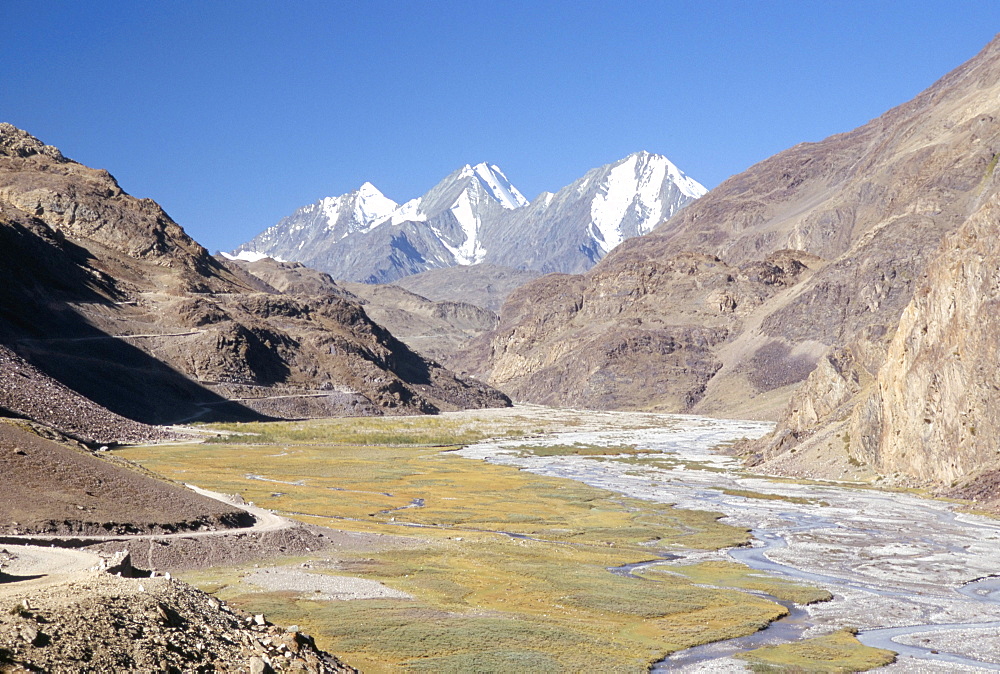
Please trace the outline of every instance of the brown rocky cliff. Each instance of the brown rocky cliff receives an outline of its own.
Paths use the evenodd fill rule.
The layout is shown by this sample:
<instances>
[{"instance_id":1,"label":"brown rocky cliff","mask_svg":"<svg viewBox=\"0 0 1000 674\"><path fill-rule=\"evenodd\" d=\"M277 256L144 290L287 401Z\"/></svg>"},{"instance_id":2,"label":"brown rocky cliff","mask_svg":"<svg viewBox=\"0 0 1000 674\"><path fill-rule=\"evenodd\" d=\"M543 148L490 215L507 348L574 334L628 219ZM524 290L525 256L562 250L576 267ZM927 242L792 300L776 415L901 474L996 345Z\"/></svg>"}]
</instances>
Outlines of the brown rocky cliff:
<instances>
[{"instance_id":1,"label":"brown rocky cliff","mask_svg":"<svg viewBox=\"0 0 1000 674\"><path fill-rule=\"evenodd\" d=\"M873 413L856 416L855 427L869 440L858 448L881 472L899 472L921 479L947 484L1000 467L997 439L1000 435L1000 377L997 370L1000 354L1000 256L997 229L1000 219L1000 195L995 190L971 218L943 243L940 254L928 268L926 280L904 312L872 394ZM991 188L997 183L993 172L986 181Z\"/></svg>"}]
</instances>

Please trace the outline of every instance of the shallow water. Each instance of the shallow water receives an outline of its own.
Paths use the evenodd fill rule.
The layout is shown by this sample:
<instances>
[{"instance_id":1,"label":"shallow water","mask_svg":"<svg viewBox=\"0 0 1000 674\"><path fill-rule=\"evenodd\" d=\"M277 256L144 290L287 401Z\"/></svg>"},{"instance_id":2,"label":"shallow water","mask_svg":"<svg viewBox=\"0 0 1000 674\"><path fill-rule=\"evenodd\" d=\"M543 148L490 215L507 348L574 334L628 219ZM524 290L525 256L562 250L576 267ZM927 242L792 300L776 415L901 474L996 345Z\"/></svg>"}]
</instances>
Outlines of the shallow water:
<instances>
[{"instance_id":1,"label":"shallow water","mask_svg":"<svg viewBox=\"0 0 1000 674\"><path fill-rule=\"evenodd\" d=\"M633 497L726 514L726 522L754 530L754 546L715 553L677 550L680 564L729 557L757 569L824 587L835 595L832 601L793 610L793 614L756 635L690 649L663 661L657 669L675 671L712 662L758 646L827 633L843 627L858 628L861 642L900 652L899 662L887 668L902 671L968 671L1000 669L1000 577L1000 522L954 512L954 504L842 485L797 485L742 475L737 461L712 451L712 446L741 437L759 437L770 430L770 424L680 416L663 429L559 433L544 438L479 443L460 451L463 456L516 466L544 475L565 477ZM677 465L656 467L586 456L519 456L525 446L574 445L628 446L659 451ZM740 489L814 500L807 503L726 495L721 489Z\"/></svg>"}]
</instances>

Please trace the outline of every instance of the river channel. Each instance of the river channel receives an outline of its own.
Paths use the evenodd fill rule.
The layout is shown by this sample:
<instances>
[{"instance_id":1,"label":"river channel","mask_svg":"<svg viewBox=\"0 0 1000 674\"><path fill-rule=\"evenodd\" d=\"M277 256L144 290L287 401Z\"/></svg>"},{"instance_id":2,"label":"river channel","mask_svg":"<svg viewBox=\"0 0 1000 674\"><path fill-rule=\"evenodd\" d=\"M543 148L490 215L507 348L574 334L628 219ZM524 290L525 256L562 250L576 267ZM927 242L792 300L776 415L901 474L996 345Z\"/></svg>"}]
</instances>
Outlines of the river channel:
<instances>
[{"instance_id":1,"label":"river channel","mask_svg":"<svg viewBox=\"0 0 1000 674\"><path fill-rule=\"evenodd\" d=\"M824 634L845 627L857 628L862 643L899 652L897 662L878 671L919 672L1000 671L1000 521L957 512L957 505L903 494L879 491L845 483L797 484L744 474L738 461L712 450L721 443L743 437L758 437L770 431L769 423L678 416L668 428L559 433L541 438L484 442L461 449L462 456L519 467L538 474L568 478L635 498L724 513L726 522L753 530L754 546L717 552L675 550L659 564L687 564L715 559L734 559L753 568L824 587L835 596L831 601L794 609L789 616L756 635L682 651L657 664L653 671L743 671L743 663L730 655L762 645ZM637 464L628 457L536 456L522 450L527 446L573 445L632 446L664 454L657 466ZM723 490L741 490L792 498L772 500L724 494Z\"/></svg>"}]
</instances>

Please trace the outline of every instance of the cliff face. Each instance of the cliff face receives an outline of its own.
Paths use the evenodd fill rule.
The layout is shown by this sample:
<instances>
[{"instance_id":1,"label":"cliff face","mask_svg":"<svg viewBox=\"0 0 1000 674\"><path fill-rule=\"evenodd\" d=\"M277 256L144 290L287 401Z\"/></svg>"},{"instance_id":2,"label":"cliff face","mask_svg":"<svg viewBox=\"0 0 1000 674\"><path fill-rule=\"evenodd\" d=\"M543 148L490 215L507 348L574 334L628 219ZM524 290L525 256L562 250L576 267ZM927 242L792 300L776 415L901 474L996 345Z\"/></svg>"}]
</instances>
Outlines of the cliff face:
<instances>
[{"instance_id":1,"label":"cliff face","mask_svg":"<svg viewBox=\"0 0 1000 674\"><path fill-rule=\"evenodd\" d=\"M779 420L778 433L756 449L758 460L772 460L797 446L821 443L886 472L925 470L892 457L884 437L913 420L899 415L900 408L914 409L922 395L884 370L897 327L944 241L985 204L1000 146L1000 40L994 40L981 53L915 98L856 130L815 143L798 145L731 178L647 236L625 242L591 271L581 276L541 279L516 291L502 310L500 327L478 353L486 359L490 380L521 399L624 408L650 407L724 415L755 415ZM909 403L878 401L896 385ZM572 362L587 366L586 376L564 376ZM940 425L933 430L919 426L919 433L946 433ZM616 363L627 363L637 378L623 371ZM604 389L594 396L595 381Z\"/></svg>"},{"instance_id":2,"label":"cliff face","mask_svg":"<svg viewBox=\"0 0 1000 674\"><path fill-rule=\"evenodd\" d=\"M859 416L855 424L871 439L865 448L880 471L900 471L918 478L950 483L1000 466L997 439L1000 435L1000 418L995 414L1000 401L1000 374L997 369L1000 355L1000 252L997 226L1000 221L1000 196L994 191L972 217L944 241L940 254L928 268L926 281L904 312L879 374L871 403L877 414ZM988 177L989 186L995 189L995 175Z\"/></svg>"}]
</instances>

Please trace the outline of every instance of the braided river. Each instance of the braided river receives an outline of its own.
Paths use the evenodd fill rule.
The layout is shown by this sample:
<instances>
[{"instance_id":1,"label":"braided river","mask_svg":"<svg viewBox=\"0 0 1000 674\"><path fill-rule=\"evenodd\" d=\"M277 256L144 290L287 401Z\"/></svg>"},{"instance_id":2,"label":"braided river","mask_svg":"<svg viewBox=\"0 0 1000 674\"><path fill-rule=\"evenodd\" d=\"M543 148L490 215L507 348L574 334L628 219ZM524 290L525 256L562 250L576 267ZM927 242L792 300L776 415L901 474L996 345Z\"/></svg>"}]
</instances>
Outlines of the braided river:
<instances>
[{"instance_id":1,"label":"braided river","mask_svg":"<svg viewBox=\"0 0 1000 674\"><path fill-rule=\"evenodd\" d=\"M679 651L656 665L654 671L744 672L745 664L731 655L764 645L817 636L845 627L855 628L862 643L898 652L897 662L878 671L915 672L955 672L1000 671L1000 521L960 512L956 504L900 493L875 490L851 483L822 482L805 484L746 474L739 461L712 449L733 439L760 437L772 428L768 423L684 416L667 428L565 432L538 438L482 442L462 449L461 456L518 467L542 475L568 478L635 498L724 514L723 522L753 530L753 546L710 552L679 549L664 559L652 559L645 564L687 564L718 559L734 560L761 571L823 587L835 596L831 601L800 607L785 604L791 613L758 634ZM663 453L657 464L577 455L535 456L525 447L576 445L627 446ZM781 497L764 499L724 493L737 490ZM611 570L629 576L630 569Z\"/></svg>"}]
</instances>

